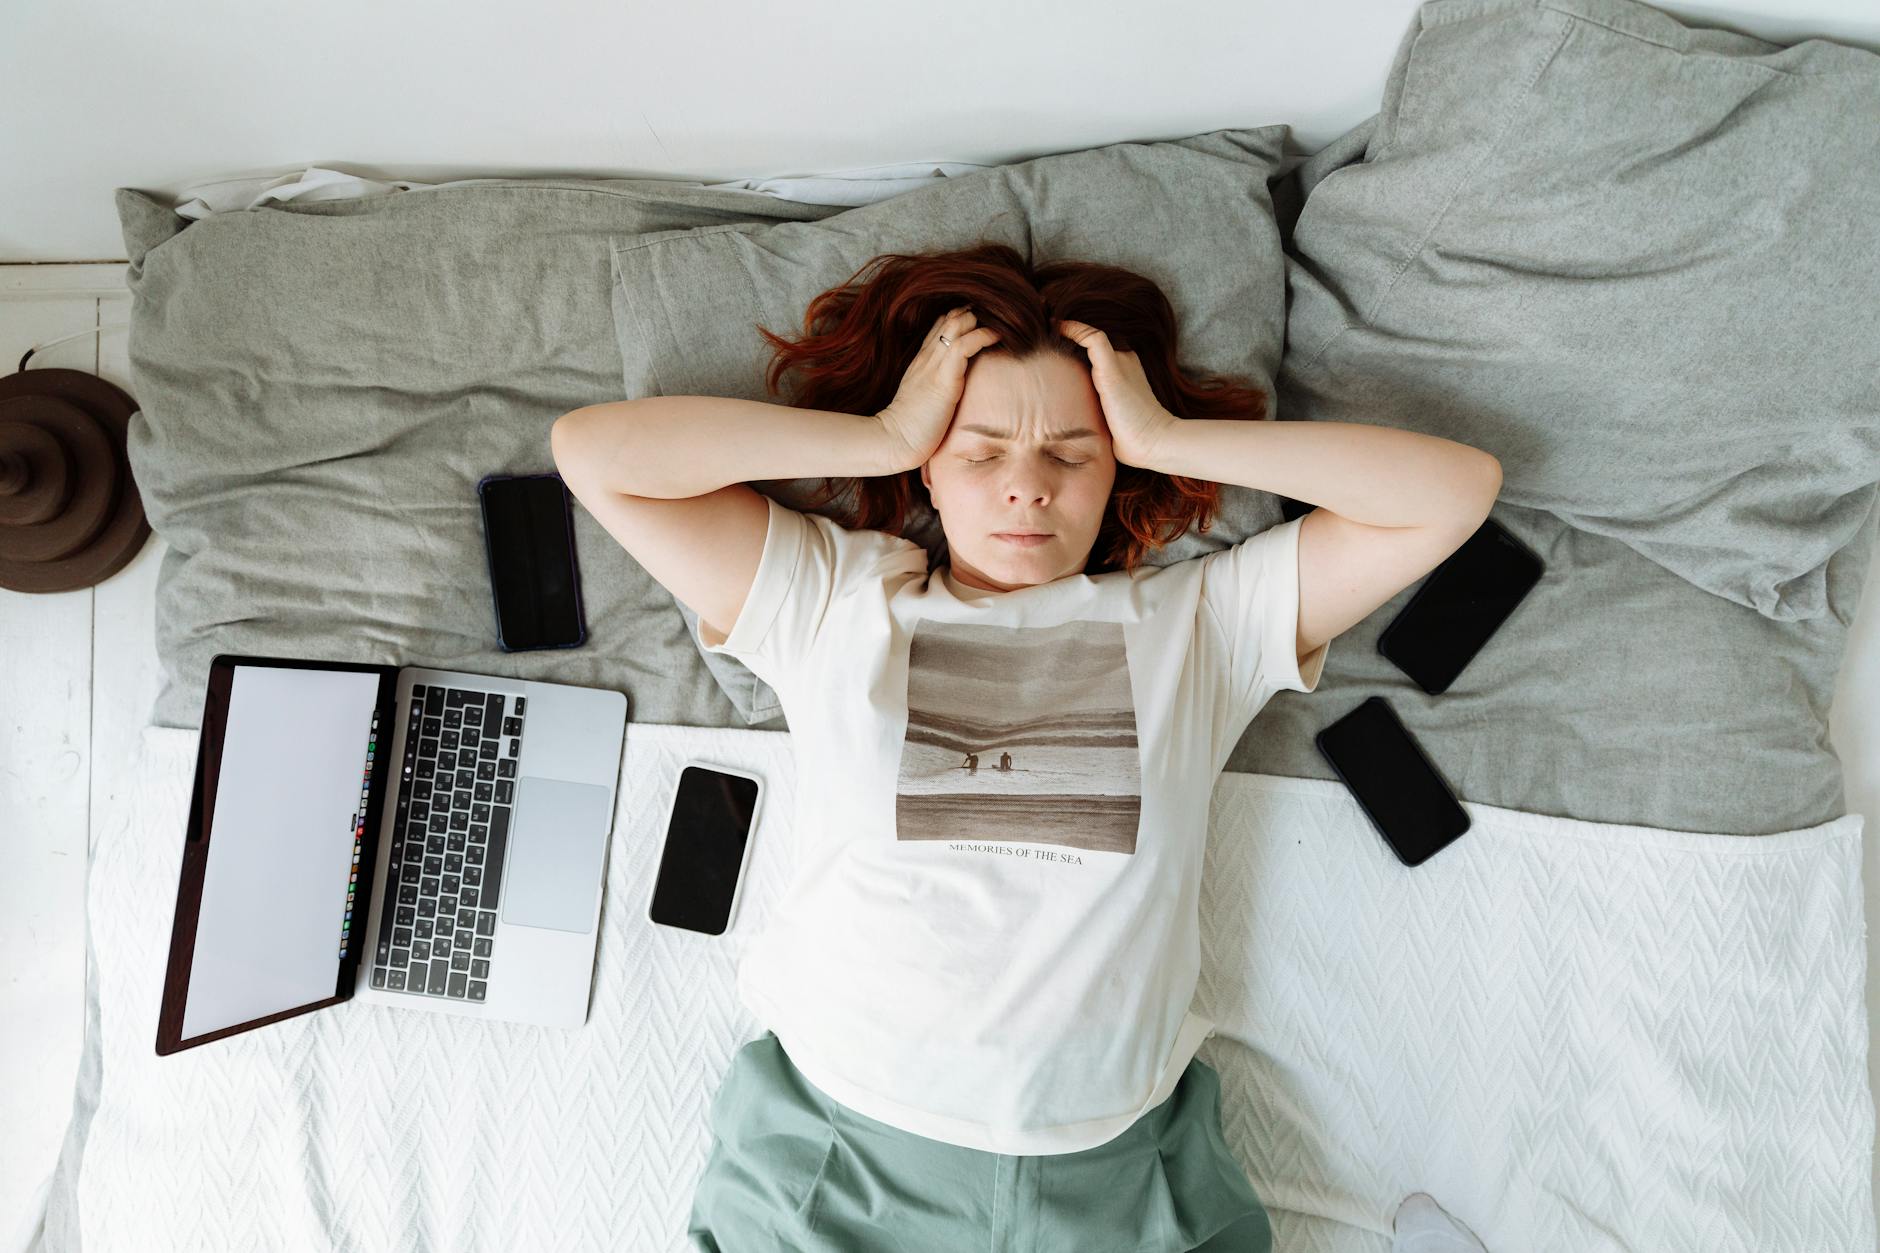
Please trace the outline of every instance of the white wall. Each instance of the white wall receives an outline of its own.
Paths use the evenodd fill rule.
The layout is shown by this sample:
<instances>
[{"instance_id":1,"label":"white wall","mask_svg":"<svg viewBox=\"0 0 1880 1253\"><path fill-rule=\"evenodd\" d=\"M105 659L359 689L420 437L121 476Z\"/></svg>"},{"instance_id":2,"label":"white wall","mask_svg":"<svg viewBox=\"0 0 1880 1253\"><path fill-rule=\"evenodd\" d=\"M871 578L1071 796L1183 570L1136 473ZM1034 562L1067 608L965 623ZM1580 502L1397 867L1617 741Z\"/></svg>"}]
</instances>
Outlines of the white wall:
<instances>
[{"instance_id":1,"label":"white wall","mask_svg":"<svg viewBox=\"0 0 1880 1253\"><path fill-rule=\"evenodd\" d=\"M706 0L696 3L447 0L301 3L15 0L0 13L0 261L123 260L112 189L124 185L172 195L215 177L292 172L316 164L389 180L544 175L717 179L811 173L928 159L992 164L1114 142L1168 139L1224 128L1290 123L1298 150L1313 151L1377 110L1384 76L1417 0L1163 0L1042 0L967 4L961 0ZM1764 0L1657 6L1689 19L1789 43L1816 34L1880 48L1880 5L1873 0Z\"/></svg>"}]
</instances>

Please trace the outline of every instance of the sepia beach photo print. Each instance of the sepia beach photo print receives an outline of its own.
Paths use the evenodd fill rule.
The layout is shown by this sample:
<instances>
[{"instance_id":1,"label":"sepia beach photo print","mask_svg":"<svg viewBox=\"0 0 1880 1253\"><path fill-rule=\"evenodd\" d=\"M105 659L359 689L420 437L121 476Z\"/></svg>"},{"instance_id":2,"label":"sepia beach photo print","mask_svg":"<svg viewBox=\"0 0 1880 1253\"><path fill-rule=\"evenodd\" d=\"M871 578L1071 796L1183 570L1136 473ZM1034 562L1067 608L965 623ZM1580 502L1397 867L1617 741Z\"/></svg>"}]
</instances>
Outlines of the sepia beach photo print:
<instances>
[{"instance_id":1,"label":"sepia beach photo print","mask_svg":"<svg viewBox=\"0 0 1880 1253\"><path fill-rule=\"evenodd\" d=\"M897 839L1035 843L1134 854L1140 817L1141 787L1137 725L1123 627L1117 622L1077 621L1046 629L921 621L911 641L907 698L908 718L897 783Z\"/></svg>"}]
</instances>

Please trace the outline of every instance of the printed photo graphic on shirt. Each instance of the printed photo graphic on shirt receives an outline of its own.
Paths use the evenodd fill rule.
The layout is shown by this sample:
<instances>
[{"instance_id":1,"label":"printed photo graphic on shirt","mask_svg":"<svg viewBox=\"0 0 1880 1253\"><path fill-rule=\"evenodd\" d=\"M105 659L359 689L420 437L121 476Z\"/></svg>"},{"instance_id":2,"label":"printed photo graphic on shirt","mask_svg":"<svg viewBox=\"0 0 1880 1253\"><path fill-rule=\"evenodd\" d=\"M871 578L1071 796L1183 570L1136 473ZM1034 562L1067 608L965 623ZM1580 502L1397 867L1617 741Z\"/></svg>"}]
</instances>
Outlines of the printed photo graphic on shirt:
<instances>
[{"instance_id":1,"label":"printed photo graphic on shirt","mask_svg":"<svg viewBox=\"0 0 1880 1253\"><path fill-rule=\"evenodd\" d=\"M920 621L910 642L907 700L908 718L898 774L896 804L897 839L1053 845L1134 854L1141 810L1141 779L1136 715L1122 623L1080 620L1047 629Z\"/></svg>"}]
</instances>

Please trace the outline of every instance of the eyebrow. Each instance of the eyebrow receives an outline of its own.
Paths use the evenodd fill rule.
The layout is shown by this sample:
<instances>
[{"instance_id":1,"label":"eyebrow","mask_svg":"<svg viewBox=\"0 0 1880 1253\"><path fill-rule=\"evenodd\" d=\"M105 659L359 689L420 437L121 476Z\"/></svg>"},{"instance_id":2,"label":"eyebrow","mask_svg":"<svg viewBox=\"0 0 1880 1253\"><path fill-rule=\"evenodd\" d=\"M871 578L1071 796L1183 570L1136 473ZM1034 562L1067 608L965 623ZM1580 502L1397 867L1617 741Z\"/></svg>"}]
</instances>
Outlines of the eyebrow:
<instances>
[{"instance_id":1,"label":"eyebrow","mask_svg":"<svg viewBox=\"0 0 1880 1253\"><path fill-rule=\"evenodd\" d=\"M1073 428L1049 433L1045 442L1060 442L1083 438L1095 438L1096 432L1087 428ZM1015 437L1016 432L1003 432L988 426L976 424L969 424L960 426L961 430L1004 441Z\"/></svg>"}]
</instances>

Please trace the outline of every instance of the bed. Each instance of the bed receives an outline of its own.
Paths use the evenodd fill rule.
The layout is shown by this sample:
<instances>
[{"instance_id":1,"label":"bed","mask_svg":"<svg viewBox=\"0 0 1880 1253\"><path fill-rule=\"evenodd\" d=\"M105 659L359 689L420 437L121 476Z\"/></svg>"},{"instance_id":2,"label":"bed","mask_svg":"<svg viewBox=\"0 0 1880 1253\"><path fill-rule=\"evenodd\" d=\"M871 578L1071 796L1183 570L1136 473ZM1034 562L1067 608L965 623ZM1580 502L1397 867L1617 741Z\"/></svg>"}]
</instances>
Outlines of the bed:
<instances>
[{"instance_id":1,"label":"bed","mask_svg":"<svg viewBox=\"0 0 1880 1253\"><path fill-rule=\"evenodd\" d=\"M761 1029L730 996L730 973L790 865L789 805L771 804L754 853L751 914L722 944L687 944L608 907L590 1024L563 1037L343 1006L175 1058L155 1059L151 957L167 934L167 906L134 885L172 880L205 672L217 651L394 661L615 687L633 697L608 900L637 899L676 762L703 745L789 789L787 717L754 676L695 647L694 619L577 510L591 645L564 655L500 653L490 635L472 488L485 472L549 468L546 426L564 411L624 394L762 395L753 321L776 327L875 252L990 235L1042 256L1074 251L1154 273L1176 302L1190 363L1259 380L1283 420L1376 421L1439 433L1495 451L1505 470L1495 517L1543 556L1547 575L1450 691L1428 697L1376 654L1376 639L1414 588L1335 641L1318 692L1277 696L1226 759L1211 823L1200 1001L1221 1028L1201 1052L1223 1074L1224 1126L1288 1248L1383 1250L1395 1199L1421 1186L1499 1249L1873 1248L1861 840L1824 727L1880 519L1880 270L1852 208L1880 196L1880 56L1820 39L1784 46L1682 23L1631 0L1433 0L1406 31L1375 116L1303 162L1286 158L1281 125L1055 155L836 205L739 188L650 180L473 180L375 197L279 203L192 219L132 188L117 193L132 270L133 461L152 524L168 541L156 622L165 675L129 804L105 822L92 869L86 1053L39 1247L683 1247L683 1207L706 1148L704 1109L734 1049ZM1477 824L1451 851L1412 873L1395 864L1312 746L1312 734L1370 694L1384 694L1434 756ZM1158 555L1177 561L1259 532L1282 516L1271 494L1228 489L1217 524ZM809 483L758 485L800 505Z\"/></svg>"}]
</instances>

